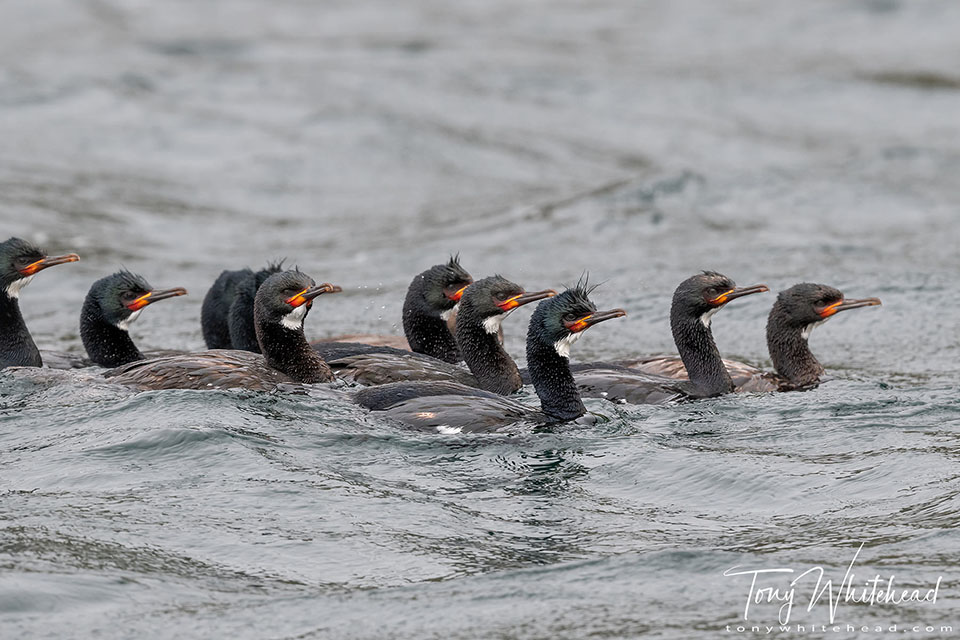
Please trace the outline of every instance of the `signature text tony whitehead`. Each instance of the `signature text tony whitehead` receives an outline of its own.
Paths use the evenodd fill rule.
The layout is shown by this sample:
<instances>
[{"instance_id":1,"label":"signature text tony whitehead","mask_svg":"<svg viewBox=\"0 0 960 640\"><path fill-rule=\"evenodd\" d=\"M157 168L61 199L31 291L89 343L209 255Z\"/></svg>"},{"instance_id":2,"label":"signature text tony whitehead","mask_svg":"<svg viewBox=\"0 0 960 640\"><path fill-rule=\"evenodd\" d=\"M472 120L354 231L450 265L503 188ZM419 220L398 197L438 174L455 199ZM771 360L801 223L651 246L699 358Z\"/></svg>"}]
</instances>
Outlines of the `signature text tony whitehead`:
<instances>
[{"instance_id":1,"label":"signature text tony whitehead","mask_svg":"<svg viewBox=\"0 0 960 640\"><path fill-rule=\"evenodd\" d=\"M801 572L788 568L745 569L739 566L732 567L724 572L724 576L749 576L750 587L744 610L744 620L749 620L750 608L753 604L780 603L778 618L781 624L788 624L797 598L797 589L803 587L805 581L813 584L806 610L811 611L819 604L827 604L830 624L834 624L840 603L858 603L868 605L895 605L911 602L936 602L943 577L938 578L935 585L929 589L899 589L894 586L895 576L891 575L886 579L878 575L862 582L862 586L855 586L854 566L865 543L861 543L849 565L840 584L835 588L832 579L826 579L823 567L815 566ZM785 588L764 586L762 580L771 576L794 575Z\"/></svg>"}]
</instances>

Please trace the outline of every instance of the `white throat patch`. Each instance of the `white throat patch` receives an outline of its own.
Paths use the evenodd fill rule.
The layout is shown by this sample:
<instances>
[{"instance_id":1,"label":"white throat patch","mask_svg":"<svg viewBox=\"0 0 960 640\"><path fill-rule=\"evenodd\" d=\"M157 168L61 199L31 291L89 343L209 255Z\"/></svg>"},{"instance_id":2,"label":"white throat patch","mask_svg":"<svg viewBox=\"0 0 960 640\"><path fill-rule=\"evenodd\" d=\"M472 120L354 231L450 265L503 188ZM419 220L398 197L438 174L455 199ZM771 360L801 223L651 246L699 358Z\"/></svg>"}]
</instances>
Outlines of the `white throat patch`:
<instances>
[{"instance_id":1,"label":"white throat patch","mask_svg":"<svg viewBox=\"0 0 960 640\"><path fill-rule=\"evenodd\" d=\"M712 318L723 306L718 306L713 308L701 315L700 320L704 327L709 329L711 325Z\"/></svg>"},{"instance_id":2,"label":"white throat patch","mask_svg":"<svg viewBox=\"0 0 960 640\"><path fill-rule=\"evenodd\" d=\"M286 328L292 330L298 330L302 329L304 316L306 315L308 305L304 304L295 308L281 319L281 324Z\"/></svg>"},{"instance_id":3,"label":"white throat patch","mask_svg":"<svg viewBox=\"0 0 960 640\"><path fill-rule=\"evenodd\" d=\"M9 297L13 299L19 299L20 290L31 282L34 276L29 276L17 280L13 282L7 287L6 292Z\"/></svg>"},{"instance_id":4,"label":"white throat patch","mask_svg":"<svg viewBox=\"0 0 960 640\"><path fill-rule=\"evenodd\" d=\"M808 340L813 330L817 327L825 323L827 319L811 323L805 326L804 327L801 332L801 335L804 340Z\"/></svg>"},{"instance_id":5,"label":"white throat patch","mask_svg":"<svg viewBox=\"0 0 960 640\"><path fill-rule=\"evenodd\" d=\"M497 334L500 330L502 322L510 314L508 312L486 317L482 323L485 330L488 334Z\"/></svg>"},{"instance_id":6,"label":"white throat patch","mask_svg":"<svg viewBox=\"0 0 960 640\"><path fill-rule=\"evenodd\" d=\"M458 312L460 304L458 301L452 308L441 312L440 316L444 321L448 321L452 316Z\"/></svg>"},{"instance_id":7,"label":"white throat patch","mask_svg":"<svg viewBox=\"0 0 960 640\"><path fill-rule=\"evenodd\" d=\"M581 337L582 332L575 333L572 333L559 340L554 343L554 347L559 356L566 358L569 358L570 350L571 346Z\"/></svg>"},{"instance_id":8,"label":"white throat patch","mask_svg":"<svg viewBox=\"0 0 960 640\"><path fill-rule=\"evenodd\" d=\"M142 308L133 312L124 320L115 324L120 329L124 331L129 331L129 325L138 319L142 311Z\"/></svg>"}]
</instances>

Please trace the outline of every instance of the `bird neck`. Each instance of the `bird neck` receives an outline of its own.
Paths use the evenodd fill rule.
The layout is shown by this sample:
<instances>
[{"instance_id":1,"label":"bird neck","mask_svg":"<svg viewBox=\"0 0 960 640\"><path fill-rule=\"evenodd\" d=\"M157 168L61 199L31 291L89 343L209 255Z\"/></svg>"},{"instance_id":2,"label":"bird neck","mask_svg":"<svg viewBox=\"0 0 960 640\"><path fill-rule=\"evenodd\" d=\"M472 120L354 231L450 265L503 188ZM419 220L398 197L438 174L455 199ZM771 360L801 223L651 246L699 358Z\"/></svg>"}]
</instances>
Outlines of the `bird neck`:
<instances>
[{"instance_id":1,"label":"bird neck","mask_svg":"<svg viewBox=\"0 0 960 640\"><path fill-rule=\"evenodd\" d=\"M817 325L798 326L790 322L786 312L775 304L768 318L767 329L767 342L769 354L778 374L788 382L790 388L803 388L817 385L824 371L823 367L812 353L808 344L809 333Z\"/></svg>"},{"instance_id":2,"label":"bird neck","mask_svg":"<svg viewBox=\"0 0 960 640\"><path fill-rule=\"evenodd\" d=\"M671 326L673 337L690 380L690 395L697 397L710 397L733 392L734 385L717 348L709 324L709 318L705 321L674 308L671 313Z\"/></svg>"},{"instance_id":3,"label":"bird neck","mask_svg":"<svg viewBox=\"0 0 960 640\"><path fill-rule=\"evenodd\" d=\"M299 382L306 383L328 382L334 379L331 369L323 359L309 344L302 329L289 329L276 322L257 320L256 332L259 343L267 364Z\"/></svg>"},{"instance_id":4,"label":"bird neck","mask_svg":"<svg viewBox=\"0 0 960 640\"><path fill-rule=\"evenodd\" d=\"M81 340L90 359L97 365L113 368L132 362L145 359L143 355L136 346L128 332L105 320L97 302L88 296L84 303L81 313L80 326Z\"/></svg>"},{"instance_id":5,"label":"bird neck","mask_svg":"<svg viewBox=\"0 0 960 640\"><path fill-rule=\"evenodd\" d=\"M568 358L561 356L553 345L545 344L536 336L528 334L527 341L527 360L530 377L541 403L541 410L551 419L557 421L571 421L587 412L581 400L575 380L570 370Z\"/></svg>"},{"instance_id":6,"label":"bird neck","mask_svg":"<svg viewBox=\"0 0 960 640\"><path fill-rule=\"evenodd\" d=\"M418 276L408 290L403 307L402 319L405 335L411 350L454 364L464 361L457 343L443 316L428 306L422 295L422 279Z\"/></svg>"},{"instance_id":7,"label":"bird neck","mask_svg":"<svg viewBox=\"0 0 960 640\"><path fill-rule=\"evenodd\" d=\"M27 366L38 367L42 366L42 360L39 352L27 328L19 308L18 299L10 296L6 291L0 291L0 369L10 366Z\"/></svg>"},{"instance_id":8,"label":"bird neck","mask_svg":"<svg viewBox=\"0 0 960 640\"><path fill-rule=\"evenodd\" d=\"M462 304L459 311L456 329L456 339L465 362L477 380L480 388L503 395L508 395L520 389L523 385L517 365L500 343L498 330L490 333L484 325L484 321L468 304ZM488 322L497 316L487 317ZM498 319L503 320L503 314Z\"/></svg>"}]
</instances>

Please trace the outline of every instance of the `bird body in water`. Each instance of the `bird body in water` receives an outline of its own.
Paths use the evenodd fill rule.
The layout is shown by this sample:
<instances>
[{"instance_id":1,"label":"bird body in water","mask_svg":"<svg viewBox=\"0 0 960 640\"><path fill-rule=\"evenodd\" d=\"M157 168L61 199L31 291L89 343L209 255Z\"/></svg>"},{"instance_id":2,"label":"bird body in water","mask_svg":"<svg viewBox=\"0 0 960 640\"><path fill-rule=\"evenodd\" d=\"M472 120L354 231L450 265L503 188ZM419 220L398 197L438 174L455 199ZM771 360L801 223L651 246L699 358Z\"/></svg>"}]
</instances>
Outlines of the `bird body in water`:
<instances>
[{"instance_id":1,"label":"bird body in water","mask_svg":"<svg viewBox=\"0 0 960 640\"><path fill-rule=\"evenodd\" d=\"M758 392L804 390L817 387L825 370L810 350L808 342L811 332L839 312L883 304L878 298L847 299L841 291L828 285L811 283L799 283L779 293L768 317L766 336L768 349L775 371L769 372L734 360L724 360L723 364L731 377L738 392ZM687 369L677 356L659 356L622 361L618 364L646 372L654 372L677 379L688 379Z\"/></svg>"},{"instance_id":2,"label":"bird body in water","mask_svg":"<svg viewBox=\"0 0 960 640\"><path fill-rule=\"evenodd\" d=\"M143 389L223 389L238 388L269 391L286 385L309 384L333 381L333 374L321 357L311 348L304 335L303 322L316 296L339 290L328 282L317 286L312 278L298 271L285 271L269 276L257 291L255 301L256 333L263 355L241 350L213 350L205 352L137 361L106 372L105 376L115 382Z\"/></svg>"},{"instance_id":3,"label":"bird body in water","mask_svg":"<svg viewBox=\"0 0 960 640\"><path fill-rule=\"evenodd\" d=\"M768 287L762 284L739 288L730 278L716 272L707 271L691 277L680 284L675 291L671 305L671 331L681 358L689 373L689 380L682 387L688 396L696 398L716 396L734 392L734 385L725 367L713 337L711 327L712 317L732 300L746 296L769 291Z\"/></svg>"},{"instance_id":4,"label":"bird body in water","mask_svg":"<svg viewBox=\"0 0 960 640\"><path fill-rule=\"evenodd\" d=\"M421 354L373 350L356 355L338 357L328 354L325 359L340 377L367 385L374 385L413 380L460 383L504 395L517 391L523 384L516 364L504 349L500 338L503 320L516 308L555 295L553 290L526 292L523 287L498 275L478 280L461 291L456 335L459 351L470 369Z\"/></svg>"},{"instance_id":5,"label":"bird body in water","mask_svg":"<svg viewBox=\"0 0 960 640\"><path fill-rule=\"evenodd\" d=\"M409 286L405 298L402 313L404 332L411 350L453 364L463 361L454 332L449 323L457 313L458 305L466 288L474 282L473 277L459 264L459 256L454 256L445 264L436 265L414 277Z\"/></svg>"},{"instance_id":6,"label":"bird body in water","mask_svg":"<svg viewBox=\"0 0 960 640\"><path fill-rule=\"evenodd\" d=\"M408 287L403 306L402 319L406 343L397 348L397 344L386 340L384 336L363 336L364 342L346 340L348 336L312 341L313 346L329 362L342 357L375 354L390 354L400 357L405 350L450 364L457 364L463 361L455 336L456 319L461 297L468 286L473 283L473 277L459 264L459 256L454 256L446 263L435 265L415 276Z\"/></svg>"},{"instance_id":7,"label":"bird body in water","mask_svg":"<svg viewBox=\"0 0 960 640\"><path fill-rule=\"evenodd\" d=\"M588 397L600 397L613 401L637 404L656 404L677 400L713 397L733 392L734 385L724 366L711 332L711 319L716 312L733 299L769 290L765 285L738 288L730 278L715 272L703 272L684 280L675 290L671 305L671 330L682 359L692 373L688 379L680 380L660 375L654 370L634 370L620 362L601 362L579 363L571 366L581 394Z\"/></svg>"},{"instance_id":8,"label":"bird body in water","mask_svg":"<svg viewBox=\"0 0 960 640\"><path fill-rule=\"evenodd\" d=\"M406 337L357 334L316 340L311 343L327 361L341 357L373 353L398 353L412 351L455 364L462 361L451 327L455 325L456 307L464 290L473 280L460 264L458 256L454 256L446 263L436 265L415 276L408 288L403 307L403 324ZM253 321L253 296L266 277L279 269L279 265L270 265L256 274L249 269L223 272L205 296L202 317L205 340L209 348L231 348L259 352Z\"/></svg>"},{"instance_id":9,"label":"bird body in water","mask_svg":"<svg viewBox=\"0 0 960 640\"><path fill-rule=\"evenodd\" d=\"M577 420L586 413L569 366L569 347L584 330L601 322L626 315L622 309L599 312L589 297L590 290L584 285L578 285L540 303L531 318L526 341L527 358L531 377L541 404L540 411L492 392L447 382L402 382L367 388L356 394L355 400L379 416L399 421L411 427L445 433L496 431L520 423L546 424Z\"/></svg>"},{"instance_id":10,"label":"bird body in water","mask_svg":"<svg viewBox=\"0 0 960 640\"><path fill-rule=\"evenodd\" d=\"M378 353L391 353L397 355L400 350L410 351L452 364L463 362L455 336L459 304L465 288L473 282L473 277L459 264L459 256L452 256L448 262L433 266L414 277L407 289L402 310L402 322L405 337L361 334L345 335L316 340L311 343L329 360L345 356Z\"/></svg>"},{"instance_id":11,"label":"bird body in water","mask_svg":"<svg viewBox=\"0 0 960 640\"><path fill-rule=\"evenodd\" d=\"M26 325L20 310L19 301L20 292L32 279L35 274L49 267L79 260L79 256L72 254L50 257L32 243L13 237L0 244L0 369L16 366L39 367L43 365L43 359Z\"/></svg>"},{"instance_id":12,"label":"bird body in water","mask_svg":"<svg viewBox=\"0 0 960 640\"><path fill-rule=\"evenodd\" d=\"M555 296L557 292L551 289L531 292L499 275L495 275L476 282L468 287L461 298L456 329L456 340L466 364L476 379L479 388L501 395L508 395L522 388L523 384L517 365L504 348L502 342L502 323L516 308Z\"/></svg>"},{"instance_id":13,"label":"bird body in water","mask_svg":"<svg viewBox=\"0 0 960 640\"><path fill-rule=\"evenodd\" d=\"M89 290L81 310L80 323L80 333L83 344L92 363L105 367L115 367L146 358L133 341L129 333L129 327L139 316L145 307L156 302L187 294L186 289L178 288L156 290L141 276L122 269L95 282Z\"/></svg>"}]
</instances>

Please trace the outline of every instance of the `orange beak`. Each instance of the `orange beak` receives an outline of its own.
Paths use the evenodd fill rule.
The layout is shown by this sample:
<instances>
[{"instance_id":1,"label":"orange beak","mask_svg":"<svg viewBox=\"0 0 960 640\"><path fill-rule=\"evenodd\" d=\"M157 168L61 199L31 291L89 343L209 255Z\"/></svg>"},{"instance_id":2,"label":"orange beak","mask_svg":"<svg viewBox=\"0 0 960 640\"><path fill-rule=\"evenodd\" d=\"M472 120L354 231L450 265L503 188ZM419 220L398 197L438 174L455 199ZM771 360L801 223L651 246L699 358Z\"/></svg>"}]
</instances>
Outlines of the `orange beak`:
<instances>
[{"instance_id":1,"label":"orange beak","mask_svg":"<svg viewBox=\"0 0 960 640\"><path fill-rule=\"evenodd\" d=\"M80 257L76 254L65 254L67 255L52 257L45 257L30 264L18 271L22 276L30 276L46 268L60 264L79 261Z\"/></svg>"},{"instance_id":2,"label":"orange beak","mask_svg":"<svg viewBox=\"0 0 960 640\"><path fill-rule=\"evenodd\" d=\"M585 330L594 325L607 320L615 318L623 317L627 315L626 311L622 309L614 309L612 310L592 313L568 324L565 323L568 330L572 333L577 333Z\"/></svg>"},{"instance_id":3,"label":"orange beak","mask_svg":"<svg viewBox=\"0 0 960 640\"><path fill-rule=\"evenodd\" d=\"M149 292L137 298L127 306L131 311L135 311L158 301L180 296L187 295L187 290L181 287L171 289Z\"/></svg>"},{"instance_id":4,"label":"orange beak","mask_svg":"<svg viewBox=\"0 0 960 640\"><path fill-rule=\"evenodd\" d=\"M328 283L323 283L313 287L309 287L284 301L292 307L298 307L304 304L309 304L313 299L322 294L327 293L335 293L343 290L339 286Z\"/></svg>"},{"instance_id":5,"label":"orange beak","mask_svg":"<svg viewBox=\"0 0 960 640\"><path fill-rule=\"evenodd\" d=\"M761 284L748 287L738 288L734 288L724 292L712 299L708 300L708 303L717 306L724 304L734 299L748 295L770 291L766 285Z\"/></svg>"},{"instance_id":6,"label":"orange beak","mask_svg":"<svg viewBox=\"0 0 960 640\"><path fill-rule=\"evenodd\" d=\"M852 300L843 299L825 307L818 314L823 318L827 318L841 311L870 306L878 306L882 304L879 298L872 297L864 299L850 299Z\"/></svg>"},{"instance_id":7,"label":"orange beak","mask_svg":"<svg viewBox=\"0 0 960 640\"><path fill-rule=\"evenodd\" d=\"M511 310L523 305L536 301L555 296L557 291L549 289L543 291L528 293L522 293L507 299L502 302L496 305L505 311Z\"/></svg>"},{"instance_id":8,"label":"orange beak","mask_svg":"<svg viewBox=\"0 0 960 640\"><path fill-rule=\"evenodd\" d=\"M446 293L446 296L452 301L459 302L465 290L469 285L468 284L451 293Z\"/></svg>"}]
</instances>

